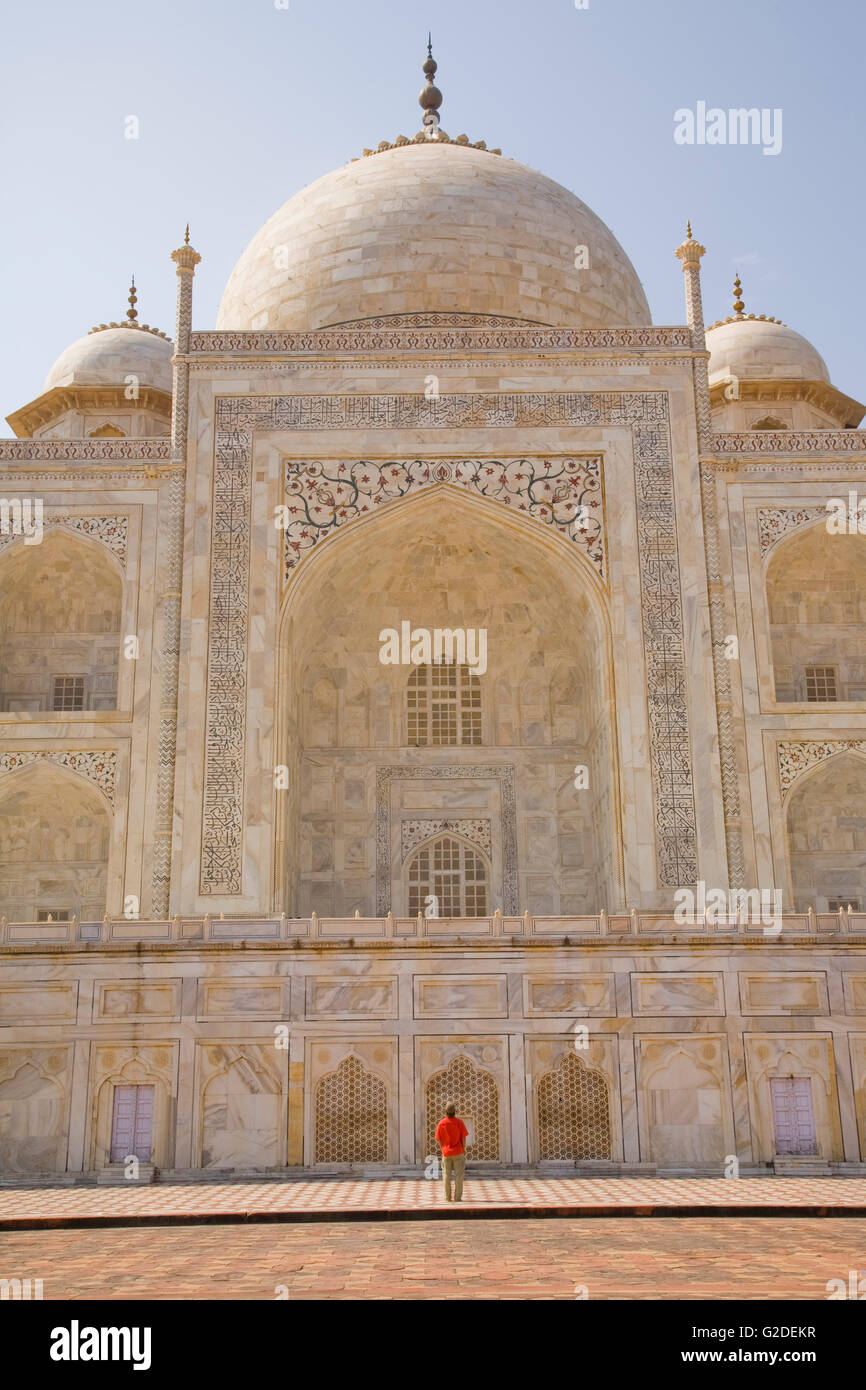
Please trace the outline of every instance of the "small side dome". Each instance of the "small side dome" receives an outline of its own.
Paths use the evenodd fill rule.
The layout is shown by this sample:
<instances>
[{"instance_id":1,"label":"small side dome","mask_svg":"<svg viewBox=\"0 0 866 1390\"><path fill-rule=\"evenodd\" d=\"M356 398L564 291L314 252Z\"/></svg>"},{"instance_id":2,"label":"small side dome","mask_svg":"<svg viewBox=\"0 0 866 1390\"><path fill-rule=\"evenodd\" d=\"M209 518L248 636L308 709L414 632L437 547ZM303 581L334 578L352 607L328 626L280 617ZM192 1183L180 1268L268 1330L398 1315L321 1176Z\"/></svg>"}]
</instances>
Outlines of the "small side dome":
<instances>
[{"instance_id":1,"label":"small side dome","mask_svg":"<svg viewBox=\"0 0 866 1390\"><path fill-rule=\"evenodd\" d=\"M706 332L710 402L716 429L739 431L769 431L807 429L856 428L863 417L865 407L833 386L824 359L806 338L773 317L745 313L739 276L734 281L733 315L709 326Z\"/></svg>"},{"instance_id":2,"label":"small side dome","mask_svg":"<svg viewBox=\"0 0 866 1390\"><path fill-rule=\"evenodd\" d=\"M706 333L707 348L710 352L709 369L710 382L720 375L745 379L830 382L829 372L823 358L806 338L784 324L775 320L750 315L732 318L711 326Z\"/></svg>"},{"instance_id":3,"label":"small side dome","mask_svg":"<svg viewBox=\"0 0 866 1390\"><path fill-rule=\"evenodd\" d=\"M163 437L169 432L173 383L172 367L173 345L170 339L156 328L137 322L137 294L133 280L129 293L129 306L125 322L102 324L67 347L50 369L40 396L6 417L17 438L41 437L49 434L72 438Z\"/></svg>"},{"instance_id":4,"label":"small side dome","mask_svg":"<svg viewBox=\"0 0 866 1390\"><path fill-rule=\"evenodd\" d=\"M58 387L85 386L124 386L129 375L135 376L142 387L148 386L170 394L172 390L171 360L174 347L169 339L157 331L131 324L100 327L67 347L48 373L43 390L47 392Z\"/></svg>"}]
</instances>

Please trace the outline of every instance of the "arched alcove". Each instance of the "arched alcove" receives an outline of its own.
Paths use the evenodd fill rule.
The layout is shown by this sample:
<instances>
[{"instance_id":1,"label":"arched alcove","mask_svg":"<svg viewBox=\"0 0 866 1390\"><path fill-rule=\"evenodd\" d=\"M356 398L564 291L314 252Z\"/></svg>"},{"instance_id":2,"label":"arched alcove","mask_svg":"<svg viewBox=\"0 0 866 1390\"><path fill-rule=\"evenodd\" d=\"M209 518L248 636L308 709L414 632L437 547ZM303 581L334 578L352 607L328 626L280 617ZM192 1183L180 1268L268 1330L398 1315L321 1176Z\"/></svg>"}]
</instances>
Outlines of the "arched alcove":
<instances>
[{"instance_id":1,"label":"arched alcove","mask_svg":"<svg viewBox=\"0 0 866 1390\"><path fill-rule=\"evenodd\" d=\"M766 587L776 699L781 702L829 703L866 700L866 537L855 535L831 535L822 523L786 538L773 552L767 569Z\"/></svg>"},{"instance_id":2,"label":"arched alcove","mask_svg":"<svg viewBox=\"0 0 866 1390\"><path fill-rule=\"evenodd\" d=\"M31 546L18 541L0 561L0 711L57 712L61 714L84 710L116 709L122 609L122 581L117 568L101 546L58 527L46 531L40 544Z\"/></svg>"},{"instance_id":3,"label":"arched alcove","mask_svg":"<svg viewBox=\"0 0 866 1390\"><path fill-rule=\"evenodd\" d=\"M621 901L617 780L607 599L596 572L569 542L547 528L446 484L390 504L321 542L296 571L284 606L280 640L278 761L289 768L288 789L277 797L277 902L293 915L347 916L409 911L402 845L407 822L449 822L481 821L490 829L490 908L552 914L592 912ZM456 640L442 663L414 645L414 633L465 633L465 653ZM450 668L453 690L436 675ZM589 770L576 786L579 766Z\"/></svg>"},{"instance_id":4,"label":"arched alcove","mask_svg":"<svg viewBox=\"0 0 866 1390\"><path fill-rule=\"evenodd\" d=\"M66 1138L63 1127L65 1106L63 1092L58 1080L46 1074L34 1063L26 1061L11 1075L0 1080L0 1171L7 1175L58 1172L65 1164Z\"/></svg>"},{"instance_id":5,"label":"arched alcove","mask_svg":"<svg viewBox=\"0 0 866 1390\"><path fill-rule=\"evenodd\" d=\"M793 904L802 911L810 905L818 912L833 910L840 904L866 907L866 760L854 754L843 754L827 760L802 778L793 789L787 806L786 833Z\"/></svg>"},{"instance_id":6,"label":"arched alcove","mask_svg":"<svg viewBox=\"0 0 866 1390\"><path fill-rule=\"evenodd\" d=\"M0 914L14 921L33 921L49 913L54 917L78 915L81 920L96 920L104 915L111 826L107 805L101 793L84 779L46 759L28 764L0 779Z\"/></svg>"},{"instance_id":7,"label":"arched alcove","mask_svg":"<svg viewBox=\"0 0 866 1390\"><path fill-rule=\"evenodd\" d=\"M261 1067L253 1056L240 1055L228 1060L204 1085L202 1095L201 1142L201 1167L215 1169L250 1166L269 1168L278 1165L280 1153L279 1135L281 1111L281 1095L275 1078Z\"/></svg>"}]
</instances>

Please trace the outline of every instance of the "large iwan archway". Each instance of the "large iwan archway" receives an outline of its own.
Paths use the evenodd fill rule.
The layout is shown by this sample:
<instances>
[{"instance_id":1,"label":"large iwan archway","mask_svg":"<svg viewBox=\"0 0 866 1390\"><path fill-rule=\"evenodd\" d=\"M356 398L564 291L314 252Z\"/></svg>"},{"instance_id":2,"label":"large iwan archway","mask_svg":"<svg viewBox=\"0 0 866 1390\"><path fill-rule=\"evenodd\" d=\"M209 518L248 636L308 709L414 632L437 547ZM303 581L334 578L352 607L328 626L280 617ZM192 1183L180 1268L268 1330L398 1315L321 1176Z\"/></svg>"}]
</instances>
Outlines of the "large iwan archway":
<instances>
[{"instance_id":1,"label":"large iwan archway","mask_svg":"<svg viewBox=\"0 0 866 1390\"><path fill-rule=\"evenodd\" d=\"M410 865L419 845L450 835L477 853L490 875L485 910L571 915L617 906L622 902L611 666L605 592L597 574L570 542L536 523L511 516L502 508L445 484L390 505L323 542L295 573L284 610L280 648L278 758L288 769L288 790L277 794L277 902L291 915L408 915ZM464 632L468 656L439 664L412 642L416 660L382 661L381 655L412 656L400 639L395 650L382 634L411 632ZM483 895L461 894L459 900L480 903Z\"/></svg>"}]
</instances>

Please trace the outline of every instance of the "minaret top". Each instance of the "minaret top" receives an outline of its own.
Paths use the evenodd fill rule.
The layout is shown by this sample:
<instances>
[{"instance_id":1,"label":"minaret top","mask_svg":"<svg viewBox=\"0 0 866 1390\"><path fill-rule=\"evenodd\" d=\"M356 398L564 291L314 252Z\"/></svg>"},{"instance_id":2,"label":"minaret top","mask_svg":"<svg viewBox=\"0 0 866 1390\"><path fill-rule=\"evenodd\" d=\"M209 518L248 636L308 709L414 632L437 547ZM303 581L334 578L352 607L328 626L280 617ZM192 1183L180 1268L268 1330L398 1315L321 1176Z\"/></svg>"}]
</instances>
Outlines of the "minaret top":
<instances>
[{"instance_id":1,"label":"minaret top","mask_svg":"<svg viewBox=\"0 0 866 1390\"><path fill-rule=\"evenodd\" d=\"M426 83L419 95L419 103L424 113L422 122L427 138L433 139L438 138L438 131L440 120L438 112L443 100L442 93L435 85L433 80L438 66L432 55L432 37L428 32L427 58L423 65L423 71L426 77Z\"/></svg>"},{"instance_id":2,"label":"minaret top","mask_svg":"<svg viewBox=\"0 0 866 1390\"><path fill-rule=\"evenodd\" d=\"M733 308L737 317L743 317L744 303L742 299L742 288L740 279L738 273L734 282L734 299Z\"/></svg>"},{"instance_id":3,"label":"minaret top","mask_svg":"<svg viewBox=\"0 0 866 1390\"><path fill-rule=\"evenodd\" d=\"M135 306L137 301L137 293L135 288L134 275L131 278L131 284L128 297L130 306L127 312L126 316L129 321L134 324L138 317L138 313Z\"/></svg>"}]
</instances>

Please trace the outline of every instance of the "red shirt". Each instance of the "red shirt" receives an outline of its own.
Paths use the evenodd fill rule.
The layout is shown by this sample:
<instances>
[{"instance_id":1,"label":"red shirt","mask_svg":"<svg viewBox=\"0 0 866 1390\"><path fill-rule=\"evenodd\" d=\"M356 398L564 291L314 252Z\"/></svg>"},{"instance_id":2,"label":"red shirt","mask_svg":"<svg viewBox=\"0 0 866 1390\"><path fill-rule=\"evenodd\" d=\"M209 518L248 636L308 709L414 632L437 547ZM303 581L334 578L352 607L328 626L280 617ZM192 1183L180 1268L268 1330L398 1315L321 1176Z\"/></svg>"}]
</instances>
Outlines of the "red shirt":
<instances>
[{"instance_id":1,"label":"red shirt","mask_svg":"<svg viewBox=\"0 0 866 1390\"><path fill-rule=\"evenodd\" d=\"M451 1118L445 1117L439 1123L435 1132L435 1137L440 1146L444 1157L458 1156L464 1153L463 1139L468 1135L468 1129L460 1118Z\"/></svg>"}]
</instances>

